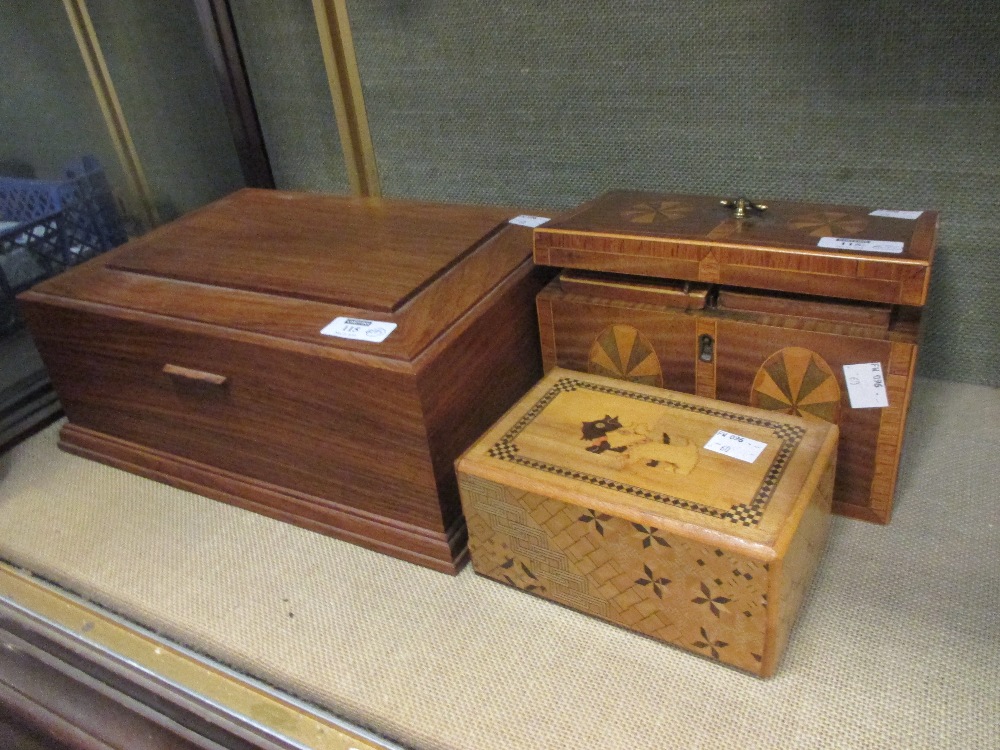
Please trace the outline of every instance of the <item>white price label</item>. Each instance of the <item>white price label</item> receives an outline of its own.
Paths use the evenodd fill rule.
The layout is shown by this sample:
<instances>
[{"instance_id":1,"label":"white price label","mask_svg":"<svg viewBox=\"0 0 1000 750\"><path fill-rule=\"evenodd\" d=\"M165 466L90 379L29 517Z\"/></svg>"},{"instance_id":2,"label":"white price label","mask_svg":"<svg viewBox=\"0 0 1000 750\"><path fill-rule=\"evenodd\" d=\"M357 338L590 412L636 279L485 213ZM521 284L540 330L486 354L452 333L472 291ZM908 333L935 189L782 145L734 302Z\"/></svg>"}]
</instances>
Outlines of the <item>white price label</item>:
<instances>
[{"instance_id":1,"label":"white price label","mask_svg":"<svg viewBox=\"0 0 1000 750\"><path fill-rule=\"evenodd\" d=\"M873 210L869 215L878 217L893 218L912 220L919 218L923 211L889 210Z\"/></svg>"},{"instance_id":2,"label":"white price label","mask_svg":"<svg viewBox=\"0 0 1000 750\"><path fill-rule=\"evenodd\" d=\"M904 243L900 241L875 240L832 237L822 237L817 245L822 248L855 251L901 254L904 250Z\"/></svg>"},{"instance_id":3,"label":"white price label","mask_svg":"<svg viewBox=\"0 0 1000 750\"><path fill-rule=\"evenodd\" d=\"M545 217L526 215L519 215L509 220L509 223L519 225L530 227L537 227L549 221L549 218Z\"/></svg>"},{"instance_id":4,"label":"white price label","mask_svg":"<svg viewBox=\"0 0 1000 750\"><path fill-rule=\"evenodd\" d=\"M889 406L886 386L880 362L847 365L843 366L844 375L852 408L883 408Z\"/></svg>"},{"instance_id":5,"label":"white price label","mask_svg":"<svg viewBox=\"0 0 1000 750\"><path fill-rule=\"evenodd\" d=\"M718 453L749 463L753 463L768 445L763 442L757 441L722 430L718 430L703 448Z\"/></svg>"},{"instance_id":6,"label":"white price label","mask_svg":"<svg viewBox=\"0 0 1000 750\"><path fill-rule=\"evenodd\" d=\"M398 324L372 320L343 317L337 317L328 325L321 330L320 334L331 336L374 343L381 343L394 331Z\"/></svg>"}]
</instances>

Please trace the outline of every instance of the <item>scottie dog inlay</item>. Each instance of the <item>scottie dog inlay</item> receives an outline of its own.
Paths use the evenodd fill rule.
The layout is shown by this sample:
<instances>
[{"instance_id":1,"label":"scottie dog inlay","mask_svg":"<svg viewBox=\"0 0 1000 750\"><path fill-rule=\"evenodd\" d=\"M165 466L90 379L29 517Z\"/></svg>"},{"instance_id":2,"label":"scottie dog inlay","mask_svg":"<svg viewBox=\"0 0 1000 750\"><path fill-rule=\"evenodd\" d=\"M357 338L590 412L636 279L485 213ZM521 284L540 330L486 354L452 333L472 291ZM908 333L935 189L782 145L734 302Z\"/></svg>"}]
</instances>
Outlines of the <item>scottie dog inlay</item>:
<instances>
[{"instance_id":1,"label":"scottie dog inlay","mask_svg":"<svg viewBox=\"0 0 1000 750\"><path fill-rule=\"evenodd\" d=\"M662 468L673 473L688 475L698 462L698 448L682 436L673 441L667 432L653 433L645 423L623 425L617 416L605 415L602 419L582 422L582 439L591 442L586 451L600 455L609 452L621 454L627 467L637 463L653 468Z\"/></svg>"}]
</instances>

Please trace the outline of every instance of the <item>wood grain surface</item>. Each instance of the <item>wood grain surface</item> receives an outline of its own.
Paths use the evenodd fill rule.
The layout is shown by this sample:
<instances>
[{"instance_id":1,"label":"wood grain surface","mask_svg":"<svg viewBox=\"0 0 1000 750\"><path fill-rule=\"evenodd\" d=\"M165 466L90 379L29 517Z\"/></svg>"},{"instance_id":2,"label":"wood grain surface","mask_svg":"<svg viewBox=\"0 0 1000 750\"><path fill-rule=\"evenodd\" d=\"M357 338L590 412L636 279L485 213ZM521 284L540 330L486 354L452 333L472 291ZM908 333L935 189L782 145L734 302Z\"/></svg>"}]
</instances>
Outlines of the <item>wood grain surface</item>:
<instances>
[{"instance_id":1,"label":"wood grain surface","mask_svg":"<svg viewBox=\"0 0 1000 750\"><path fill-rule=\"evenodd\" d=\"M719 304L699 311L685 311L666 306L613 299L618 285L611 283L603 295L570 292L556 280L537 299L543 346L543 365L546 371L556 366L636 380L625 372L613 373L593 356L595 344L606 338L608 329L629 327L649 343L662 371L662 386L678 391L835 422L842 428L833 508L837 513L880 523L889 522L916 353L916 338L912 319L904 319L900 326L885 306L842 303L827 299L770 297L766 294L719 289ZM852 409L843 373L843 365L878 362L886 378L891 406L887 409ZM619 362L631 359L631 350L616 353ZM704 340L710 341L711 353L703 352Z\"/></svg>"},{"instance_id":2,"label":"wood grain surface","mask_svg":"<svg viewBox=\"0 0 1000 750\"><path fill-rule=\"evenodd\" d=\"M423 287L396 310L386 312L355 306L238 288L222 280L216 285L119 269L128 264L133 250L148 255L147 244L156 245L162 233L171 240L173 223L148 234L136 242L114 250L35 287L24 299L57 298L68 304L92 303L118 308L121 315L138 312L227 328L232 336L260 334L306 345L298 349L309 352L317 346L336 350L346 357L353 353L373 367L397 367L410 362L478 303L485 292L499 284L531 254L532 229L510 224L491 226L483 236L475 226L467 233L468 251L460 261L441 269L431 285ZM210 220L216 209L228 218L241 205L246 213L270 213L280 217L289 202L296 203L298 194L244 190L181 218L179 222L198 222L207 236L219 234L234 242L225 221L216 228ZM395 270L354 255L352 248L339 246L332 235L322 251L330 256L322 267L309 270L308 264L298 264L301 273L333 273L333 265L351 265L364 286L375 286ZM338 316L374 319L397 324L397 330L381 344L333 338L320 334L323 328ZM293 238L312 243L293 227L285 244L273 236L269 242L274 253L259 271L264 280L292 273L265 267L286 265L286 254L301 258L305 251L294 251ZM346 201L377 209L384 222L392 216L397 202L310 196L311 211L321 219ZM203 238L191 248L193 266L206 262L218 267L220 263L201 259L212 255L211 242ZM403 201L406 212L422 205ZM310 284L323 288L323 279L311 279ZM411 252L421 253L420 241ZM365 221L366 212L361 212L357 221ZM395 252L405 254L405 245ZM447 212L439 220L448 222Z\"/></svg>"},{"instance_id":3,"label":"wood grain surface","mask_svg":"<svg viewBox=\"0 0 1000 750\"><path fill-rule=\"evenodd\" d=\"M934 211L923 211L916 220L873 216L870 208L766 200L767 210L739 219L715 197L620 191L608 193L567 216L536 228L534 258L539 264L612 273L685 280L814 295L918 306L925 304L935 244L938 218ZM817 245L823 237L899 243L900 253L821 248Z\"/></svg>"},{"instance_id":4,"label":"wood grain surface","mask_svg":"<svg viewBox=\"0 0 1000 750\"><path fill-rule=\"evenodd\" d=\"M347 197L246 189L212 204L209 209L196 211L136 241L127 252L108 262L111 268L215 286L332 303L380 312L394 311L471 252L477 243L515 214L506 208L453 205Z\"/></svg>"},{"instance_id":5,"label":"wood grain surface","mask_svg":"<svg viewBox=\"0 0 1000 750\"><path fill-rule=\"evenodd\" d=\"M717 295L717 307L721 310L737 312L751 312L812 319L828 322L838 322L869 326L882 330L889 329L893 306L884 304L854 303L844 301L743 289L719 288Z\"/></svg>"},{"instance_id":6,"label":"wood grain surface","mask_svg":"<svg viewBox=\"0 0 1000 750\"><path fill-rule=\"evenodd\" d=\"M61 440L66 449L454 573L463 558L465 535L453 470L454 458L540 376L541 369L533 298L551 274L531 265L531 229L505 224L512 211L244 190L24 294L20 303L70 421ZM334 337L319 332L338 315L396 323L397 327L382 344Z\"/></svg>"},{"instance_id":7,"label":"wood grain surface","mask_svg":"<svg viewBox=\"0 0 1000 750\"><path fill-rule=\"evenodd\" d=\"M773 674L806 588L821 555L828 529L838 429L832 424L809 421L607 378L556 368L458 460L458 474L469 528L471 557L476 571L505 583L763 676ZM761 454L748 462L704 448L719 429L764 443Z\"/></svg>"},{"instance_id":8,"label":"wood grain surface","mask_svg":"<svg viewBox=\"0 0 1000 750\"><path fill-rule=\"evenodd\" d=\"M568 270L560 273L560 283L563 289L572 292L633 302L651 304L687 310L705 308L710 286L703 284L693 284L689 282L673 282L634 276L609 278L608 274Z\"/></svg>"}]
</instances>

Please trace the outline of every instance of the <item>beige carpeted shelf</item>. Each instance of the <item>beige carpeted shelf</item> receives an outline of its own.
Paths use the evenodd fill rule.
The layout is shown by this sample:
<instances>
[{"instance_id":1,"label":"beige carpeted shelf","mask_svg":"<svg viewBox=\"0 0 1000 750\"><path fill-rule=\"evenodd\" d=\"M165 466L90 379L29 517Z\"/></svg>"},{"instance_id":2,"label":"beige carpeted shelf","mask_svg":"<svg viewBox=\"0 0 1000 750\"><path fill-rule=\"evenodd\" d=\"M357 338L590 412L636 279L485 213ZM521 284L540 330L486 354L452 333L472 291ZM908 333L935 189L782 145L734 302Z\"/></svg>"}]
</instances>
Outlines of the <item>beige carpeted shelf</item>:
<instances>
[{"instance_id":1,"label":"beige carpeted shelf","mask_svg":"<svg viewBox=\"0 0 1000 750\"><path fill-rule=\"evenodd\" d=\"M480 578L468 567L455 579L59 452L52 427L0 457L0 556L153 630L409 747L420 748L730 748L983 748L1000 746L1000 620L996 613L1000 590L1000 469L1000 390L920 379L915 389L894 519L887 528L837 518L824 562L775 679L763 681Z\"/></svg>"}]
</instances>

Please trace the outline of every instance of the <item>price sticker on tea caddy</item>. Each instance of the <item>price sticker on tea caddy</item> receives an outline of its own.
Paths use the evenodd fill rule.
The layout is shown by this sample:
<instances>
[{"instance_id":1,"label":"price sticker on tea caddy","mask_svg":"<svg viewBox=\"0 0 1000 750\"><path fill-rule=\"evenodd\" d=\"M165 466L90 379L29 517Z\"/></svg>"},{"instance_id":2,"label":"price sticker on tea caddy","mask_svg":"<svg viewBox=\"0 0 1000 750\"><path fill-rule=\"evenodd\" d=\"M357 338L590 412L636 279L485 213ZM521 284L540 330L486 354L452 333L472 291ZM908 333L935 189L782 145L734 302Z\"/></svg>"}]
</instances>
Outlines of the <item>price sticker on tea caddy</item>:
<instances>
[{"instance_id":1,"label":"price sticker on tea caddy","mask_svg":"<svg viewBox=\"0 0 1000 750\"><path fill-rule=\"evenodd\" d=\"M916 220L924 212L920 211L898 210L890 210L881 209L871 211L869 215L878 217L902 219L907 220Z\"/></svg>"},{"instance_id":2,"label":"price sticker on tea caddy","mask_svg":"<svg viewBox=\"0 0 1000 750\"><path fill-rule=\"evenodd\" d=\"M320 334L353 340L366 341L373 343L381 343L394 331L398 324L388 322L344 317L337 317L328 325L321 330Z\"/></svg>"},{"instance_id":3,"label":"price sticker on tea caddy","mask_svg":"<svg viewBox=\"0 0 1000 750\"><path fill-rule=\"evenodd\" d=\"M844 375L851 407L856 409L865 408L883 408L889 406L885 380L880 362L847 365L843 366Z\"/></svg>"},{"instance_id":4,"label":"price sticker on tea caddy","mask_svg":"<svg viewBox=\"0 0 1000 750\"><path fill-rule=\"evenodd\" d=\"M898 241L864 239L835 237L822 237L817 244L820 248L835 249L853 251L887 253L900 254L904 252L905 243Z\"/></svg>"},{"instance_id":5,"label":"price sticker on tea caddy","mask_svg":"<svg viewBox=\"0 0 1000 750\"><path fill-rule=\"evenodd\" d=\"M722 430L718 430L703 448L718 453L749 463L753 463L768 445L766 443L754 440Z\"/></svg>"}]
</instances>

